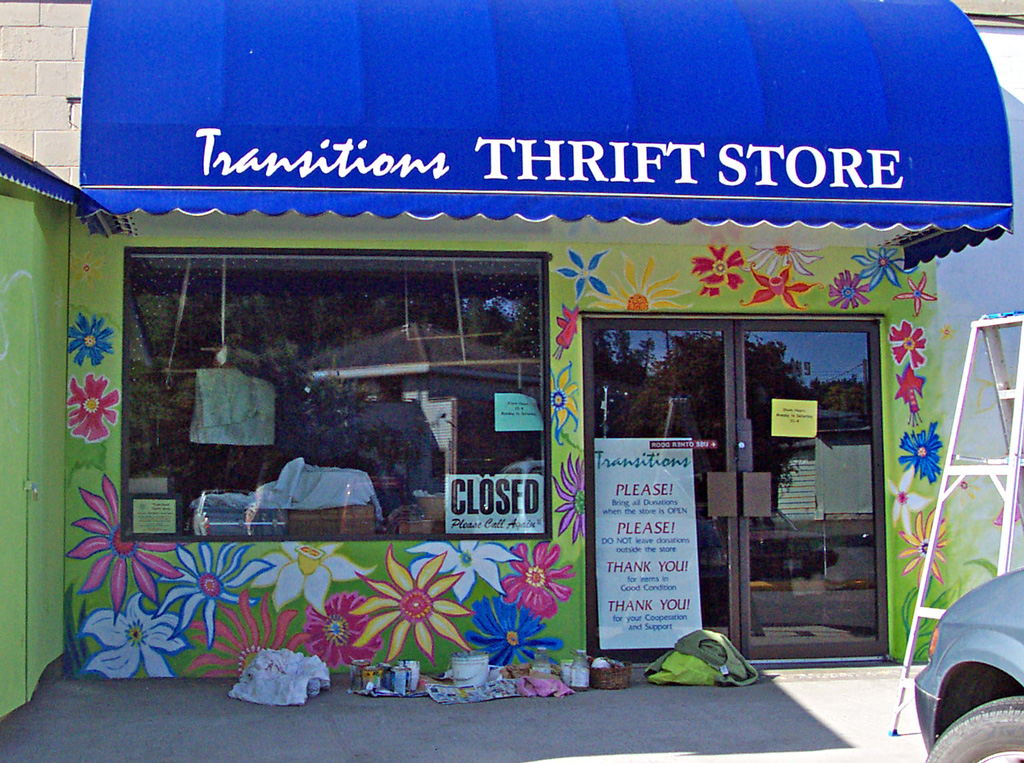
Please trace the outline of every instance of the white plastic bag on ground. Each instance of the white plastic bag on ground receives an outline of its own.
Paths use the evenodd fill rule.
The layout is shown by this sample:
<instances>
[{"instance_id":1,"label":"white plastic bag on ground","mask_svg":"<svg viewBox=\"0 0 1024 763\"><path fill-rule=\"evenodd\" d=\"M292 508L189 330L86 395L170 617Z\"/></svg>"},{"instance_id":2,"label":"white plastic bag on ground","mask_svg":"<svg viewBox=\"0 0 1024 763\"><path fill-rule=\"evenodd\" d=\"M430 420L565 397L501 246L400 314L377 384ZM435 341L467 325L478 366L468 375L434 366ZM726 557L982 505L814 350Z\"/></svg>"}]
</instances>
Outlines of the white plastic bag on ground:
<instances>
[{"instance_id":1,"label":"white plastic bag on ground","mask_svg":"<svg viewBox=\"0 0 1024 763\"><path fill-rule=\"evenodd\" d=\"M254 703L268 705L304 705L308 697L312 697L330 688L330 676L326 664L317 656L306 657L286 649L276 650L265 649L258 652L242 674L239 681L229 692L230 697Z\"/></svg>"}]
</instances>

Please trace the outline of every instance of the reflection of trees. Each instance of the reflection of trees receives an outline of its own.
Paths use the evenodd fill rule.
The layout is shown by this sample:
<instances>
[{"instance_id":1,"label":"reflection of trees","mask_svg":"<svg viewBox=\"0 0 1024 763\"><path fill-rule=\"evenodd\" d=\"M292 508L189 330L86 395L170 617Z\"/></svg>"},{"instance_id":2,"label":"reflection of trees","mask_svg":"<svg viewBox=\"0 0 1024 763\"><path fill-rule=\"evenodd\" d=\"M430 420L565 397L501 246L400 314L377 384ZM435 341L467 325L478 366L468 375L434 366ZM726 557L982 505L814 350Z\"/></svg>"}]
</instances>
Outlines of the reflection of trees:
<instances>
[{"instance_id":1,"label":"reflection of trees","mask_svg":"<svg viewBox=\"0 0 1024 763\"><path fill-rule=\"evenodd\" d=\"M595 342L595 369L600 383L609 385L611 389L608 416L608 434L620 437L663 437L673 398L672 425L668 436L718 440L720 448L706 453L716 462L714 469L724 469L725 424L724 353L722 336L716 332L666 332L667 346L663 357L657 360L654 339L649 335L632 346L629 331L612 331L600 332Z\"/></svg>"},{"instance_id":2,"label":"reflection of trees","mask_svg":"<svg viewBox=\"0 0 1024 763\"><path fill-rule=\"evenodd\" d=\"M786 360L787 345L782 341L753 338L748 335L745 344L745 356L747 387L747 411L755 437L752 444L754 456L754 471L772 473L773 495L778 495L779 488L788 485L791 477L792 441L786 438L771 438L771 405L773 399L809 400L815 397L801 379L798 369Z\"/></svg>"}]
</instances>

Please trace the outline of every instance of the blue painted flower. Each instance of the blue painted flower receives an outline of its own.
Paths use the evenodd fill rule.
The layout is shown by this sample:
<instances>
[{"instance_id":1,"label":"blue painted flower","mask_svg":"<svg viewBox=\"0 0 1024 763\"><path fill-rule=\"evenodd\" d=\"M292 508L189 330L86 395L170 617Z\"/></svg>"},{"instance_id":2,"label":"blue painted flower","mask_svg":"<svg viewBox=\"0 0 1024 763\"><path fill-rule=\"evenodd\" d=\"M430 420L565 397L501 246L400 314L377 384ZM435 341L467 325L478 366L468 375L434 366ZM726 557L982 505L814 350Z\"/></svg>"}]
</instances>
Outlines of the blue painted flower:
<instances>
[{"instance_id":1,"label":"blue painted flower","mask_svg":"<svg viewBox=\"0 0 1024 763\"><path fill-rule=\"evenodd\" d=\"M215 634L214 625L218 601L233 605L239 602L239 595L229 590L239 588L272 566L269 562L257 558L241 567L244 554L251 546L241 546L231 543L221 546L215 557L210 543L200 543L198 547L198 560L183 544L176 545L176 553L182 565L181 576L168 591L158 613L162 616L177 600L182 602L176 633L181 633L189 626L199 606L203 605L203 617L208 648L212 648ZM168 578L161 578L161 582L170 582Z\"/></svg>"},{"instance_id":2,"label":"blue painted flower","mask_svg":"<svg viewBox=\"0 0 1024 763\"><path fill-rule=\"evenodd\" d=\"M545 628L540 619L531 614L529 610L506 603L499 597L478 601L473 606L474 612L472 623L482 632L468 631L465 636L469 642L486 651L490 656L490 663L496 665L509 665L516 659L521 662L532 661L539 647L557 651L563 647L563 641L557 638L536 636Z\"/></svg>"},{"instance_id":3,"label":"blue painted flower","mask_svg":"<svg viewBox=\"0 0 1024 763\"><path fill-rule=\"evenodd\" d=\"M93 366L97 366L102 362L104 354L113 354L113 347L110 339L114 333L113 329L106 327L104 319L93 315L91 320L79 313L73 326L68 328L68 354L74 353L73 362L82 367L87 356Z\"/></svg>"},{"instance_id":4,"label":"blue painted flower","mask_svg":"<svg viewBox=\"0 0 1024 763\"><path fill-rule=\"evenodd\" d=\"M930 483L934 483L940 475L939 452L943 444L936 432L937 422L931 422L927 433L923 430L919 432L904 432L899 448L910 455L899 456L898 462L907 469L912 469L921 477L927 478Z\"/></svg>"},{"instance_id":5,"label":"blue painted flower","mask_svg":"<svg viewBox=\"0 0 1024 763\"><path fill-rule=\"evenodd\" d=\"M572 419L576 431L579 425L578 410L575 395L578 390L578 384L572 381L572 363L570 363L556 375L552 369L552 387L550 395L552 421L554 422L556 443L562 444L561 435L563 429L568 421Z\"/></svg>"},{"instance_id":6,"label":"blue painted flower","mask_svg":"<svg viewBox=\"0 0 1024 763\"><path fill-rule=\"evenodd\" d=\"M866 255L855 255L852 259L864 266L859 275L860 280L867 281L868 290L873 290L885 279L895 286L900 287L899 272L913 272L914 268L906 271L903 266L904 259L900 254L900 249L892 247L879 247L878 249L866 248Z\"/></svg>"},{"instance_id":7,"label":"blue painted flower","mask_svg":"<svg viewBox=\"0 0 1024 763\"><path fill-rule=\"evenodd\" d=\"M608 287L602 280L593 275L603 257L607 254L609 250L602 251L592 256L589 262L585 264L581 256L570 248L568 255L575 268L566 267L557 269L558 274L574 280L575 284L576 299L578 303L587 285L591 286L597 292L606 296L610 294Z\"/></svg>"},{"instance_id":8,"label":"blue painted flower","mask_svg":"<svg viewBox=\"0 0 1024 763\"><path fill-rule=\"evenodd\" d=\"M189 641L175 632L175 615L148 611L144 608L142 593L136 593L128 600L123 613L107 608L95 610L82 623L79 636L93 638L102 646L101 651L91 657L82 669L86 673L97 673L108 678L132 678L142 666L147 677L170 677L174 675L167 661L166 655L175 655L191 647Z\"/></svg>"}]
</instances>

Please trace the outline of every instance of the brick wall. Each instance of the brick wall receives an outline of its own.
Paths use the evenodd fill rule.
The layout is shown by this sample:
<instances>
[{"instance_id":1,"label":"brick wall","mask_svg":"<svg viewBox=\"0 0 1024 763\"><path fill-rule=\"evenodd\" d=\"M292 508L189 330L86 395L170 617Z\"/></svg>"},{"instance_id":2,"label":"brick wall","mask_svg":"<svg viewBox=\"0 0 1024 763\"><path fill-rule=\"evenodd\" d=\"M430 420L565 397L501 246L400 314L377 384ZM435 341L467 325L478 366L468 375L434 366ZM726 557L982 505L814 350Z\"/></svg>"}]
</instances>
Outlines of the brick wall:
<instances>
[{"instance_id":1,"label":"brick wall","mask_svg":"<svg viewBox=\"0 0 1024 763\"><path fill-rule=\"evenodd\" d=\"M83 67L90 0L55 0L51 2L23 2L19 0L0 0L0 143L5 145L41 163L69 182L78 184L80 117Z\"/></svg>"}]
</instances>

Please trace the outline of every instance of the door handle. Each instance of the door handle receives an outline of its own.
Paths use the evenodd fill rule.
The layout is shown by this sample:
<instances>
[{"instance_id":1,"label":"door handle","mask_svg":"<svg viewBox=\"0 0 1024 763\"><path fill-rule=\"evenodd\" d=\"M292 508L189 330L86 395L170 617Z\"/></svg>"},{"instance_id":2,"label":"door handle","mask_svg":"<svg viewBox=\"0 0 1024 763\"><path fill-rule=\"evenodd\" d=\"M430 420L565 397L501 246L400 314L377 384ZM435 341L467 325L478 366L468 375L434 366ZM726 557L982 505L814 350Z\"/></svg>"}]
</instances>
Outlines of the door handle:
<instances>
[{"instance_id":1,"label":"door handle","mask_svg":"<svg viewBox=\"0 0 1024 763\"><path fill-rule=\"evenodd\" d=\"M750 419L743 418L737 420L737 471L742 472L752 472L754 468L753 461L752 432L752 423Z\"/></svg>"}]
</instances>

